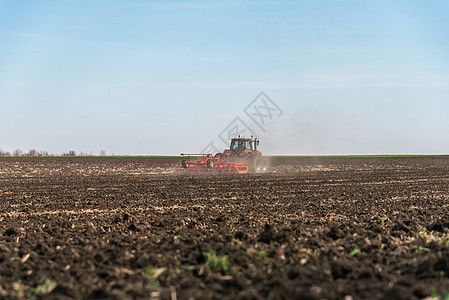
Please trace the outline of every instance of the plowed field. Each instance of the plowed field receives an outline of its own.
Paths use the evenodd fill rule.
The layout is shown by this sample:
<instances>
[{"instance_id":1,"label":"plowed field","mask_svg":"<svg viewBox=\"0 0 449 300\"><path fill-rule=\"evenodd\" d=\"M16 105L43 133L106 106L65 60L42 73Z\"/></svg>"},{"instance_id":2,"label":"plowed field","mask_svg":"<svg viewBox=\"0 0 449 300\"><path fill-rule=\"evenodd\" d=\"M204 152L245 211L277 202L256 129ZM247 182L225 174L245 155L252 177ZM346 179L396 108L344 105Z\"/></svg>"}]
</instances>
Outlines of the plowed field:
<instances>
[{"instance_id":1,"label":"plowed field","mask_svg":"<svg viewBox=\"0 0 449 300\"><path fill-rule=\"evenodd\" d=\"M399 158L276 158L271 160L271 173L258 175L194 176L173 174L177 160L173 158L0 158L0 299L292 299L423 299L432 295L445 295L449 290L449 157L406 157Z\"/></svg>"}]
</instances>

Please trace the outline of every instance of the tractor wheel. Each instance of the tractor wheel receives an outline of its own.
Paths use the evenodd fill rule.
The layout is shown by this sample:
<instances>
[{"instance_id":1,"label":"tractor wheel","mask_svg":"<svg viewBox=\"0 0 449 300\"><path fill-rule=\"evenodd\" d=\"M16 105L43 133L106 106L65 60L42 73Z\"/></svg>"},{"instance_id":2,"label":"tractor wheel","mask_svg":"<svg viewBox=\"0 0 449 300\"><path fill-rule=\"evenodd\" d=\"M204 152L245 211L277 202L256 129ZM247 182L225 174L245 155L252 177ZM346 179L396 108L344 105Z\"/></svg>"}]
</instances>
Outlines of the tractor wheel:
<instances>
[{"instance_id":1,"label":"tractor wheel","mask_svg":"<svg viewBox=\"0 0 449 300\"><path fill-rule=\"evenodd\" d=\"M188 168L187 162L184 160L183 159L181 163L183 168L186 169Z\"/></svg>"},{"instance_id":2,"label":"tractor wheel","mask_svg":"<svg viewBox=\"0 0 449 300\"><path fill-rule=\"evenodd\" d=\"M242 159L241 162L247 165L249 173L259 173L261 168L261 160L259 157L251 156L247 156Z\"/></svg>"},{"instance_id":3,"label":"tractor wheel","mask_svg":"<svg viewBox=\"0 0 449 300\"><path fill-rule=\"evenodd\" d=\"M268 164L267 160L263 159L262 160L262 166L261 173L266 173L268 170Z\"/></svg>"},{"instance_id":4,"label":"tractor wheel","mask_svg":"<svg viewBox=\"0 0 449 300\"><path fill-rule=\"evenodd\" d=\"M206 165L208 169L212 169L214 166L214 160L210 159L208 161L207 159Z\"/></svg>"},{"instance_id":5,"label":"tractor wheel","mask_svg":"<svg viewBox=\"0 0 449 300\"><path fill-rule=\"evenodd\" d=\"M263 167L263 160L260 158L256 158L254 161L254 172L257 173L262 173Z\"/></svg>"}]
</instances>

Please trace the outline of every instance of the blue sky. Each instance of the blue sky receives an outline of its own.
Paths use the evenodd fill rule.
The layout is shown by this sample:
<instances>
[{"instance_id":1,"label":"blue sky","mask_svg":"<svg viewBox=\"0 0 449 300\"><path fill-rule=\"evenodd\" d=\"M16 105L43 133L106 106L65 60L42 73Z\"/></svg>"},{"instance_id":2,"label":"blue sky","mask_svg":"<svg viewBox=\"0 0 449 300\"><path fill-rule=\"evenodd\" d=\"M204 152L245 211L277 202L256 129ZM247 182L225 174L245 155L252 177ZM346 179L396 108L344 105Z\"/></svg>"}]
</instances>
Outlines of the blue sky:
<instances>
[{"instance_id":1,"label":"blue sky","mask_svg":"<svg viewBox=\"0 0 449 300\"><path fill-rule=\"evenodd\" d=\"M383 153L449 153L449 18L449 1L346 1L327 0L287 1L70 1L0 1L0 149L7 150L35 148L55 153L71 150L97 153L101 150L117 154L177 154L181 152L198 152L211 141L237 116L253 127L243 110L263 90L283 111L282 116L273 119L259 135L268 154L360 154Z\"/></svg>"}]
</instances>

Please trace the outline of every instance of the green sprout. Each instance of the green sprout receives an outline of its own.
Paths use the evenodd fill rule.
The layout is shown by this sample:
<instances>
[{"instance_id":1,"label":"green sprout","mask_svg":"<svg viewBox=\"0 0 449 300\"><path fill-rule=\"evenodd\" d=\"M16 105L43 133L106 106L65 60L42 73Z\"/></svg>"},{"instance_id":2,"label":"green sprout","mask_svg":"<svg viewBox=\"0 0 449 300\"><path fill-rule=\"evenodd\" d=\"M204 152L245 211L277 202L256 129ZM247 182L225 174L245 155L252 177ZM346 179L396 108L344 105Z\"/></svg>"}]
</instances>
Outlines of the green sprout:
<instances>
[{"instance_id":1,"label":"green sprout","mask_svg":"<svg viewBox=\"0 0 449 300\"><path fill-rule=\"evenodd\" d=\"M361 249L358 248L354 248L349 254L349 256L353 256L361 252Z\"/></svg>"},{"instance_id":2,"label":"green sprout","mask_svg":"<svg viewBox=\"0 0 449 300\"><path fill-rule=\"evenodd\" d=\"M155 274L155 269L154 269L150 267L149 267L145 269L145 274L146 276L151 277Z\"/></svg>"},{"instance_id":3,"label":"green sprout","mask_svg":"<svg viewBox=\"0 0 449 300\"><path fill-rule=\"evenodd\" d=\"M13 285L12 285L14 290L17 292L20 292L23 288L23 286L19 283L13 283Z\"/></svg>"},{"instance_id":4,"label":"green sprout","mask_svg":"<svg viewBox=\"0 0 449 300\"><path fill-rule=\"evenodd\" d=\"M426 239L428 243L432 241L433 240L431 234L428 233L424 231L420 231L420 235L426 238Z\"/></svg>"},{"instance_id":5,"label":"green sprout","mask_svg":"<svg viewBox=\"0 0 449 300\"><path fill-rule=\"evenodd\" d=\"M157 290L160 286L160 284L158 278L161 274L165 272L167 270L164 268L160 268L156 269L149 267L145 269L145 275L149 280L149 284L148 282L147 288L151 291Z\"/></svg>"},{"instance_id":6,"label":"green sprout","mask_svg":"<svg viewBox=\"0 0 449 300\"><path fill-rule=\"evenodd\" d=\"M157 280L153 280L148 283L147 287L150 291L154 291L158 289L159 289L160 285L159 281Z\"/></svg>"},{"instance_id":7,"label":"green sprout","mask_svg":"<svg viewBox=\"0 0 449 300\"><path fill-rule=\"evenodd\" d=\"M262 250L263 251L259 251L258 253L258 257L259 259L263 259L266 255L266 252Z\"/></svg>"},{"instance_id":8,"label":"green sprout","mask_svg":"<svg viewBox=\"0 0 449 300\"><path fill-rule=\"evenodd\" d=\"M387 221L389 219L387 215L385 214L379 215L378 213L378 218L383 222Z\"/></svg>"},{"instance_id":9,"label":"green sprout","mask_svg":"<svg viewBox=\"0 0 449 300\"><path fill-rule=\"evenodd\" d=\"M427 252L431 252L432 250L428 248L424 247L419 247L419 250L422 251Z\"/></svg>"},{"instance_id":10,"label":"green sprout","mask_svg":"<svg viewBox=\"0 0 449 300\"><path fill-rule=\"evenodd\" d=\"M231 264L229 261L228 256L223 254L217 255L216 251L210 251L212 252L205 253L206 259L207 257L206 266L210 269L222 270L226 271L228 270Z\"/></svg>"},{"instance_id":11,"label":"green sprout","mask_svg":"<svg viewBox=\"0 0 449 300\"><path fill-rule=\"evenodd\" d=\"M164 268L160 268L154 269L150 267L149 267L145 269L145 274L147 277L151 277L155 278L159 277L162 273L164 273L166 269Z\"/></svg>"},{"instance_id":12,"label":"green sprout","mask_svg":"<svg viewBox=\"0 0 449 300\"><path fill-rule=\"evenodd\" d=\"M432 250L428 248L424 247L419 247L415 245L412 245L412 247L406 246L405 245L405 249L409 251L413 249L416 249L420 251L427 252L431 252Z\"/></svg>"},{"instance_id":13,"label":"green sprout","mask_svg":"<svg viewBox=\"0 0 449 300\"><path fill-rule=\"evenodd\" d=\"M43 284L39 285L36 287L29 290L27 294L27 298L29 299L33 299L38 296L41 295L46 295L50 293L57 287L57 283L54 282L48 278L46 278Z\"/></svg>"},{"instance_id":14,"label":"green sprout","mask_svg":"<svg viewBox=\"0 0 449 300\"><path fill-rule=\"evenodd\" d=\"M434 290L431 295L430 298L432 300L449 300L449 292L447 292L440 294L435 290Z\"/></svg>"}]
</instances>

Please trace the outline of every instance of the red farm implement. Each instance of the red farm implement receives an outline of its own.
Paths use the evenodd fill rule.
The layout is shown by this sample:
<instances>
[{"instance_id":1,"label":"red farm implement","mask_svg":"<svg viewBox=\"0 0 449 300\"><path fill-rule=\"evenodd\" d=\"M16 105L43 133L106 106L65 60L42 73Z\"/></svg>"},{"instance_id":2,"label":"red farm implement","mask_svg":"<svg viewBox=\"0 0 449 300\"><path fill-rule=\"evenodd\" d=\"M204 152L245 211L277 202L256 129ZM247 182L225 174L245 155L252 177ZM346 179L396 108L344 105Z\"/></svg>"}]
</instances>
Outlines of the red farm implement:
<instances>
[{"instance_id":1,"label":"red farm implement","mask_svg":"<svg viewBox=\"0 0 449 300\"><path fill-rule=\"evenodd\" d=\"M181 156L187 156L187 159L178 164L177 168L177 172L181 173L200 174L244 174L248 173L248 168L246 164L240 163L233 163L224 161L221 157L214 157L210 154L181 154ZM198 161L192 161L192 157L203 157Z\"/></svg>"}]
</instances>

